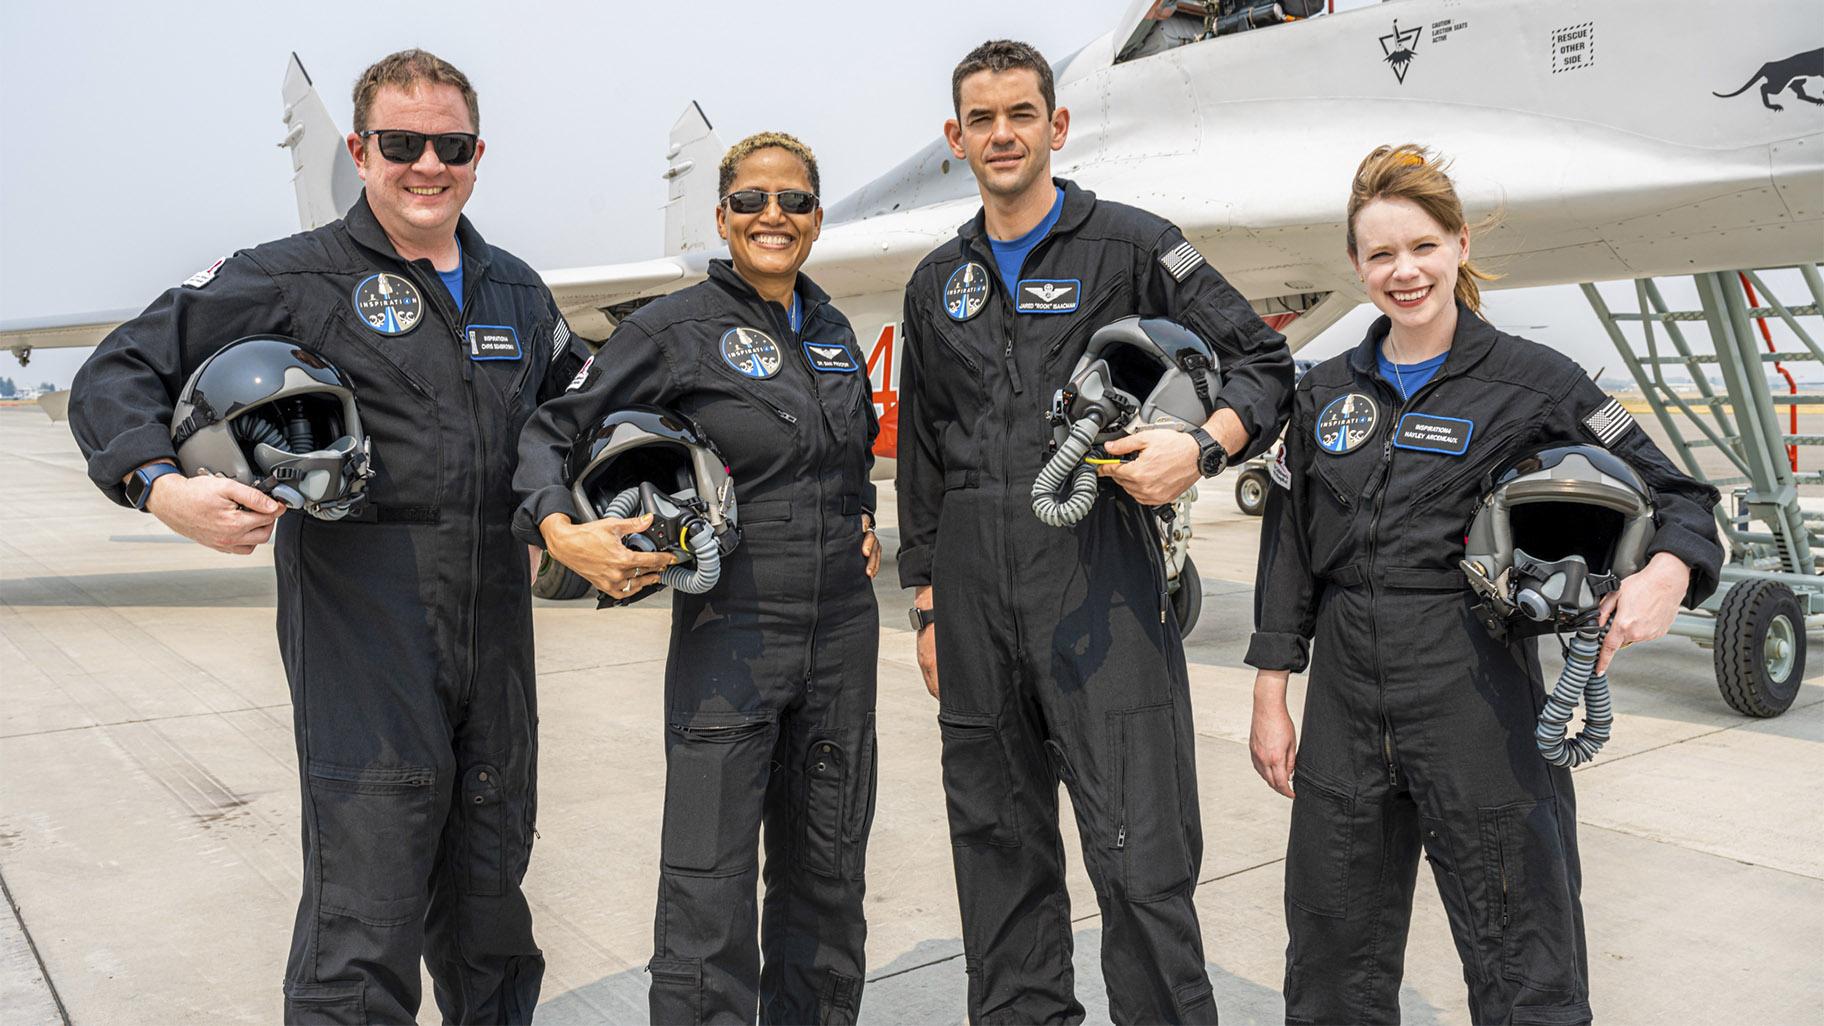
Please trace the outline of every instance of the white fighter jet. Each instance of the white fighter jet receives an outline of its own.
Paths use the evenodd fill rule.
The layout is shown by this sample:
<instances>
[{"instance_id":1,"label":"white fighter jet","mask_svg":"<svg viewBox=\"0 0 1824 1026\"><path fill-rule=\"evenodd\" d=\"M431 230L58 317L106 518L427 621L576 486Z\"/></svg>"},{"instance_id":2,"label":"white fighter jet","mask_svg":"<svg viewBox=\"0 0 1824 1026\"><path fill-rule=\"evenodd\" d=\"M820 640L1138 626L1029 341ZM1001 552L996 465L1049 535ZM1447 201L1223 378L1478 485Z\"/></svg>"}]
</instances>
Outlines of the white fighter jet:
<instances>
[{"instance_id":1,"label":"white fighter jet","mask_svg":"<svg viewBox=\"0 0 1824 1026\"><path fill-rule=\"evenodd\" d=\"M1366 299L1341 251L1347 184L1361 156L1380 143L1420 142L1452 156L1460 193L1473 218L1498 213L1498 225L1478 238L1478 261L1502 274L1494 289L1817 262L1824 257L1824 97L1824 42L1824 24L1803 0L1751 0L1722 7L1699 0L1397 0L1324 15L1325 0L1127 0L1109 30L1054 64L1058 103L1072 110L1071 134L1053 169L1104 197L1139 205L1170 219L1296 349ZM980 201L966 162L952 155L935 124L915 130L912 156L829 208L808 269L858 329L882 422L876 473L890 474L897 441L896 338L903 286L919 259L972 217ZM725 252L712 227L722 143L694 102L674 124L667 153L664 255L638 262L546 271L543 275L575 331L598 340L640 304L703 279L710 259ZM340 131L294 55L284 81L285 118L301 224L310 229L342 215L361 188ZM77 320L0 324L0 344L24 361L34 346L93 346L131 311ZM1163 541L1176 596L1198 595L1186 556L1187 517ZM1179 609L1187 631L1196 610Z\"/></svg>"},{"instance_id":2,"label":"white fighter jet","mask_svg":"<svg viewBox=\"0 0 1824 1026\"><path fill-rule=\"evenodd\" d=\"M1752 0L1722 7L1700 0L1397 0L1330 15L1284 20L1285 12L1321 14L1324 0L1287 0L1215 18L1216 0L1127 0L1109 30L1055 64L1058 102L1072 111L1072 132L1053 168L1104 197L1136 204L1170 219L1296 348L1366 299L1341 253L1346 184L1361 156L1378 143L1418 141L1453 156L1461 195L1473 216L1499 212L1499 225L1477 241L1480 259L1503 275L1494 289L1817 261L1824 247L1824 51L1824 23L1799 0ZM967 163L951 155L935 124L916 131L913 154L829 209L808 268L861 334L883 424L880 456L896 451L895 335L903 285L917 261L973 215L979 200ZM717 164L725 146L693 102L674 124L663 177L669 186L663 255L645 261L547 271L544 276L576 332L598 340L640 303L698 281L722 247L713 230ZM295 56L284 80L285 121L301 222L307 229L341 216L361 188L338 128ZM0 324L0 344L24 360L33 347L92 345L129 314L124 312L86 319Z\"/></svg>"}]
</instances>

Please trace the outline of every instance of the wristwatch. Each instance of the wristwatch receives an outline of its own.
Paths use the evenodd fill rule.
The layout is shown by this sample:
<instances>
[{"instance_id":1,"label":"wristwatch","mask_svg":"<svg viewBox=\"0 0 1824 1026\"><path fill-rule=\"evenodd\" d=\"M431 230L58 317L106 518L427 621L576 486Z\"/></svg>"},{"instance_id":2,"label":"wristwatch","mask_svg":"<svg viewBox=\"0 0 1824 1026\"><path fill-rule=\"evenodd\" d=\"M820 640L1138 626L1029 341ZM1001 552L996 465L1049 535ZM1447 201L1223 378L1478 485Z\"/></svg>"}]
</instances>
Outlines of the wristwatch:
<instances>
[{"instance_id":1,"label":"wristwatch","mask_svg":"<svg viewBox=\"0 0 1824 1026\"><path fill-rule=\"evenodd\" d=\"M1201 427L1195 427L1188 432L1199 445L1198 467L1201 477L1212 478L1220 474L1228 465L1228 455L1225 449Z\"/></svg>"},{"instance_id":2,"label":"wristwatch","mask_svg":"<svg viewBox=\"0 0 1824 1026\"><path fill-rule=\"evenodd\" d=\"M179 472L179 468L173 464L161 462L139 468L132 473L124 483L125 495L133 507L143 512L150 497L153 481L166 474Z\"/></svg>"},{"instance_id":3,"label":"wristwatch","mask_svg":"<svg viewBox=\"0 0 1824 1026\"><path fill-rule=\"evenodd\" d=\"M914 606L909 611L909 619L914 633L919 633L927 626L933 625L936 621L935 609L926 610Z\"/></svg>"}]
</instances>

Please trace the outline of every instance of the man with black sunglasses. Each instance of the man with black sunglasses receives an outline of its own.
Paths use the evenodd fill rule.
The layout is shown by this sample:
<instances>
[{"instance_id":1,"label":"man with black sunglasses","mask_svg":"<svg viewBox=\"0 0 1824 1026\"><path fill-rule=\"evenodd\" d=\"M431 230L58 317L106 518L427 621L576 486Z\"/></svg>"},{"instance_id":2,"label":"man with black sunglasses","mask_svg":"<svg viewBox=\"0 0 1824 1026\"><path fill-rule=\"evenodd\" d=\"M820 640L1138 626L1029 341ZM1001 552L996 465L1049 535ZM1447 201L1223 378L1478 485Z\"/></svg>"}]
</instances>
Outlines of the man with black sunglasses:
<instances>
[{"instance_id":1,"label":"man with black sunglasses","mask_svg":"<svg viewBox=\"0 0 1824 1026\"><path fill-rule=\"evenodd\" d=\"M516 435L535 404L562 391L587 359L539 277L522 261L487 243L462 214L482 155L476 94L461 71L423 50L406 50L378 61L357 80L350 147L365 188L341 221L236 254L185 280L107 338L76 377L69 413L94 481L117 502L139 506L182 534L220 551L245 554L272 538L278 581L278 636L293 702L303 801L303 886L284 985L286 1023L413 1022L420 1006L420 960L428 965L444 1022L528 1023L545 969L521 886L533 838L536 707L527 552L509 533ZM175 396L194 367L232 341L254 334L286 335L328 359L352 378L375 469L366 508L337 522L290 516L266 495L228 479L177 474L169 426Z\"/></svg>"}]
</instances>

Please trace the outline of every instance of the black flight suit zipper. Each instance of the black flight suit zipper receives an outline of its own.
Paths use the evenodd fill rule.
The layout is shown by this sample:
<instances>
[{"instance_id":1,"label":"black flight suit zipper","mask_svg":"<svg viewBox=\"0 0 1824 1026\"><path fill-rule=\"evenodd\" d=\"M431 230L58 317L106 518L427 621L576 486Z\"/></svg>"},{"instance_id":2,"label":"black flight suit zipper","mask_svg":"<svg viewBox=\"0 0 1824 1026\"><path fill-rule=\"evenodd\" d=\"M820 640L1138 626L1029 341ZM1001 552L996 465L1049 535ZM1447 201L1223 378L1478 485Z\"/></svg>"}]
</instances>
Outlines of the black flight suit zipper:
<instances>
[{"instance_id":1,"label":"black flight suit zipper","mask_svg":"<svg viewBox=\"0 0 1824 1026\"><path fill-rule=\"evenodd\" d=\"M817 491L816 521L815 570L812 584L810 628L807 636L802 669L802 675L807 695L814 694L814 664L821 605L821 586L825 571L825 500L822 469L814 451L814 439L806 437L805 459L815 478ZM790 340L798 362L803 368L809 384L812 405L817 410L826 430L831 430L827 413L822 404L817 379L817 371L809 365L800 332L792 328L788 311L781 317L779 305L762 299L768 315L777 330ZM800 325L808 325L816 307L806 305L800 312ZM773 409L792 425L797 425L797 419L774 405ZM782 353L782 361L794 357Z\"/></svg>"},{"instance_id":2,"label":"black flight suit zipper","mask_svg":"<svg viewBox=\"0 0 1824 1026\"><path fill-rule=\"evenodd\" d=\"M1397 774L1394 759L1391 719L1387 706L1385 675L1378 630L1379 616L1379 597L1376 587L1375 561L1379 541L1378 527L1387 493L1390 489L1393 453L1400 422L1408 410L1446 379L1445 368L1441 367L1435 375L1416 392L1402 398L1389 422L1383 445L1378 487L1370 523L1364 576L1370 598L1369 617L1377 679L1379 686L1382 750L1391 787L1397 787ZM1383 401L1392 388L1376 371L1371 379Z\"/></svg>"},{"instance_id":3,"label":"black flight suit zipper","mask_svg":"<svg viewBox=\"0 0 1824 1026\"><path fill-rule=\"evenodd\" d=\"M450 297L440 278L433 282L426 281L418 266L419 261L411 261L406 265L420 288L430 295L435 295L451 331L466 388L464 390L472 426L472 450L474 473L471 483L474 496L472 507L471 527L473 534L471 550L468 655L468 679L461 698L464 707L470 701L478 674L480 567L483 538L483 500L487 470L482 442L482 427L475 395L474 363L469 357L464 331L466 314L472 308L479 276L465 273L461 310L452 310Z\"/></svg>"}]
</instances>

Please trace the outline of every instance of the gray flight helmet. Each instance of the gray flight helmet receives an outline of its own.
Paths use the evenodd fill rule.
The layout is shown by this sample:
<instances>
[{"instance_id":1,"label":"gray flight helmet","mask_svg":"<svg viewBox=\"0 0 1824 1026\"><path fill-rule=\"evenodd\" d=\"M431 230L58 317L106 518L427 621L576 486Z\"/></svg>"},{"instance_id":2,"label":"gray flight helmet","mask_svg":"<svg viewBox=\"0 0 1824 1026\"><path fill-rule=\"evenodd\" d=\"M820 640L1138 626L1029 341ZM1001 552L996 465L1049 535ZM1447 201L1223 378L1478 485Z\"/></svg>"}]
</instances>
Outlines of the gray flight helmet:
<instances>
[{"instance_id":1,"label":"gray flight helmet","mask_svg":"<svg viewBox=\"0 0 1824 1026\"><path fill-rule=\"evenodd\" d=\"M253 336L232 342L197 366L179 393L170 425L180 467L188 476L217 475L229 477L319 519L337 520L357 511L365 501L367 483L372 475L369 440L362 427L353 384L338 367L297 341L281 336Z\"/></svg>"},{"instance_id":2,"label":"gray flight helmet","mask_svg":"<svg viewBox=\"0 0 1824 1026\"><path fill-rule=\"evenodd\" d=\"M1527 621L1547 627L1572 627L1594 615L1603 597L1644 566L1655 531L1650 492L1633 468L1605 449L1585 443L1547 447L1515 460L1490 477L1490 487L1478 505L1466 537L1462 567L1473 590L1484 600L1486 624Z\"/></svg>"},{"instance_id":3,"label":"gray flight helmet","mask_svg":"<svg viewBox=\"0 0 1824 1026\"><path fill-rule=\"evenodd\" d=\"M656 513L687 511L702 517L716 533L717 547L725 556L737 547L740 537L737 503L730 468L708 435L691 417L660 406L634 405L608 413L585 427L573 442L565 468L577 514L585 522L612 515L610 508L624 493L647 486L646 502L654 493L668 499ZM642 515L637 507L631 515Z\"/></svg>"},{"instance_id":4,"label":"gray flight helmet","mask_svg":"<svg viewBox=\"0 0 1824 1026\"><path fill-rule=\"evenodd\" d=\"M1211 346L1183 325L1166 319L1126 316L1100 328L1091 337L1066 386L1054 400L1054 421L1059 442L1070 425L1097 409L1103 421L1095 442L1099 444L1133 431L1156 427L1183 431L1202 426L1213 411L1221 385L1220 364Z\"/></svg>"}]
</instances>

